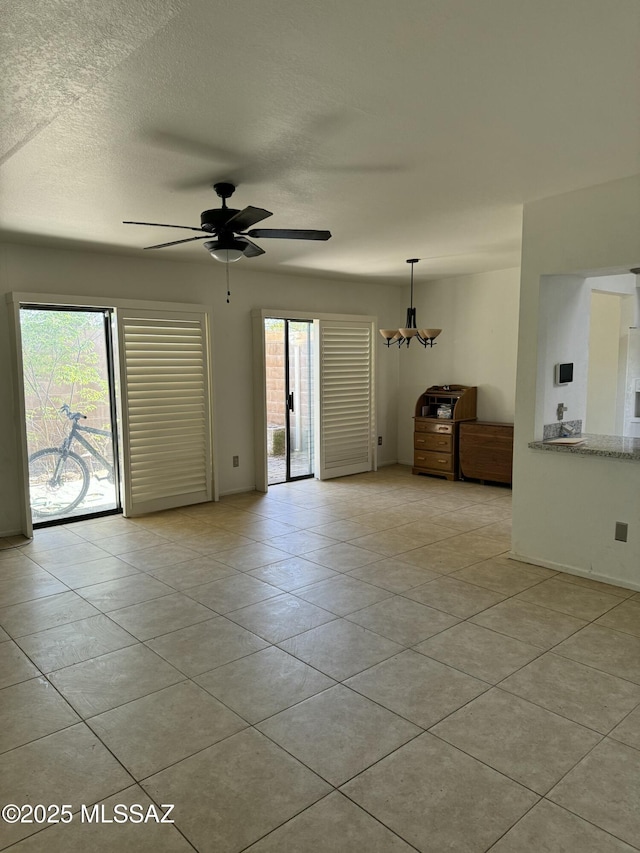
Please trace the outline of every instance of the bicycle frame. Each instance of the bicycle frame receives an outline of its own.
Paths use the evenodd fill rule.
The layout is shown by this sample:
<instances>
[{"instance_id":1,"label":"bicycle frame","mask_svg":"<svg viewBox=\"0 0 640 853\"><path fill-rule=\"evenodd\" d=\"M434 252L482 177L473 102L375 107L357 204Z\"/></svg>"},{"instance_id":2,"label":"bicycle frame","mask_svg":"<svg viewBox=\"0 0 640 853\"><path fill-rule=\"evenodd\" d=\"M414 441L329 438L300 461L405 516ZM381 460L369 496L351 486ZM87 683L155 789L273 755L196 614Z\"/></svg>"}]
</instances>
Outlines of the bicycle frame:
<instances>
[{"instance_id":1,"label":"bicycle frame","mask_svg":"<svg viewBox=\"0 0 640 853\"><path fill-rule=\"evenodd\" d=\"M96 448L86 439L81 434L81 432L111 437L112 433L106 430L101 430L93 427L81 426L74 420L71 431L63 443L61 450L61 455L64 456L71 448L72 441L76 440L108 470L109 477L113 476L114 470L114 466L104 458Z\"/></svg>"}]
</instances>

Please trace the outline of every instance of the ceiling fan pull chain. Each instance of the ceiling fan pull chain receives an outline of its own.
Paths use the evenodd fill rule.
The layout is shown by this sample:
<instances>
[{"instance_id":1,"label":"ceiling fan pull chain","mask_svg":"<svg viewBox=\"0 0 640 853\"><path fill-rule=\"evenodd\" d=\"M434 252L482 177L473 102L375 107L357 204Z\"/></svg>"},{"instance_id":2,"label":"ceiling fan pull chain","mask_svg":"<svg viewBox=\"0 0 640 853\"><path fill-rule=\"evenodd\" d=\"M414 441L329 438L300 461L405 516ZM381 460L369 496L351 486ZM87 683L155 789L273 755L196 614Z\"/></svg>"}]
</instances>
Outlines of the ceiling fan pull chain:
<instances>
[{"instance_id":1,"label":"ceiling fan pull chain","mask_svg":"<svg viewBox=\"0 0 640 853\"><path fill-rule=\"evenodd\" d=\"M229 274L229 264L226 264L225 267L226 271L227 293L227 297L226 301L228 305L230 302L230 295Z\"/></svg>"}]
</instances>

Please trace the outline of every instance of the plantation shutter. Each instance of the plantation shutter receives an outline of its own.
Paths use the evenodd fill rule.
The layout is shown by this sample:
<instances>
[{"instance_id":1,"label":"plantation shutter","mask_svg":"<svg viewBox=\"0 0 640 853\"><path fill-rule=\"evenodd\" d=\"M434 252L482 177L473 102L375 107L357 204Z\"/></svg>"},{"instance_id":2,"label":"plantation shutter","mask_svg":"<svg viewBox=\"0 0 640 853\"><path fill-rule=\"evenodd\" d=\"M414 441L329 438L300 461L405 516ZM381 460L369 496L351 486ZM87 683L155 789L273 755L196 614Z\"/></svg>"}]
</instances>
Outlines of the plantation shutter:
<instances>
[{"instance_id":1,"label":"plantation shutter","mask_svg":"<svg viewBox=\"0 0 640 853\"><path fill-rule=\"evenodd\" d=\"M319 452L316 468L320 480L372 470L374 461L373 446L374 421L373 416L373 355L371 322L318 320L318 345L319 433L317 444Z\"/></svg>"},{"instance_id":2,"label":"plantation shutter","mask_svg":"<svg viewBox=\"0 0 640 853\"><path fill-rule=\"evenodd\" d=\"M212 480L209 377L209 348L207 316L201 313L122 309L117 311L122 417L123 494L124 514L128 516L212 500Z\"/></svg>"}]
</instances>

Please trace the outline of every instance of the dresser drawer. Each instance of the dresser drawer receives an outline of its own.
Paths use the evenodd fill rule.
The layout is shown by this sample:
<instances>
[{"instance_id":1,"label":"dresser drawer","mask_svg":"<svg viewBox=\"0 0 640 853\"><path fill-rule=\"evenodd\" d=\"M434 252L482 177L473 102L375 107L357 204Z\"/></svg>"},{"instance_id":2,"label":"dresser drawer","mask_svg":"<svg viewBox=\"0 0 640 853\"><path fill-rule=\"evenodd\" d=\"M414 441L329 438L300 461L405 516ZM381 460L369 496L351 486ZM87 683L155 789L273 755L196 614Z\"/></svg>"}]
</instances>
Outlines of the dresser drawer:
<instances>
[{"instance_id":1,"label":"dresser drawer","mask_svg":"<svg viewBox=\"0 0 640 853\"><path fill-rule=\"evenodd\" d=\"M427 433L446 434L452 435L454 430L454 426L453 422L449 421L430 419L423 419L415 418L415 432Z\"/></svg>"},{"instance_id":2,"label":"dresser drawer","mask_svg":"<svg viewBox=\"0 0 640 853\"><path fill-rule=\"evenodd\" d=\"M414 435L414 448L417 450L440 451L442 452L451 453L453 449L453 437L451 434L439 433L424 433L416 432Z\"/></svg>"},{"instance_id":3,"label":"dresser drawer","mask_svg":"<svg viewBox=\"0 0 640 853\"><path fill-rule=\"evenodd\" d=\"M419 468L445 472L453 472L454 468L454 458L452 453L443 453L428 451L416 451L414 453L414 467Z\"/></svg>"}]
</instances>

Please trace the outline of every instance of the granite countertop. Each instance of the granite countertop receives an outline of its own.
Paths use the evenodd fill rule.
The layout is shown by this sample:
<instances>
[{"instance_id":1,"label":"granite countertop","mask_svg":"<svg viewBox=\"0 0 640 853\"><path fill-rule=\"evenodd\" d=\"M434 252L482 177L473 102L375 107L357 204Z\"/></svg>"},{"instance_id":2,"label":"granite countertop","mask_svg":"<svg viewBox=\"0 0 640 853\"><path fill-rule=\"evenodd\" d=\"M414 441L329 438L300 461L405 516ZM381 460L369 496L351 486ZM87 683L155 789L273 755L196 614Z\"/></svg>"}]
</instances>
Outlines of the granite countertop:
<instances>
[{"instance_id":1,"label":"granite countertop","mask_svg":"<svg viewBox=\"0 0 640 853\"><path fill-rule=\"evenodd\" d=\"M550 441L535 441L528 444L530 448L540 450L610 458L640 462L640 438L583 433L572 437L584 439L584 443L578 444L555 444Z\"/></svg>"}]
</instances>

